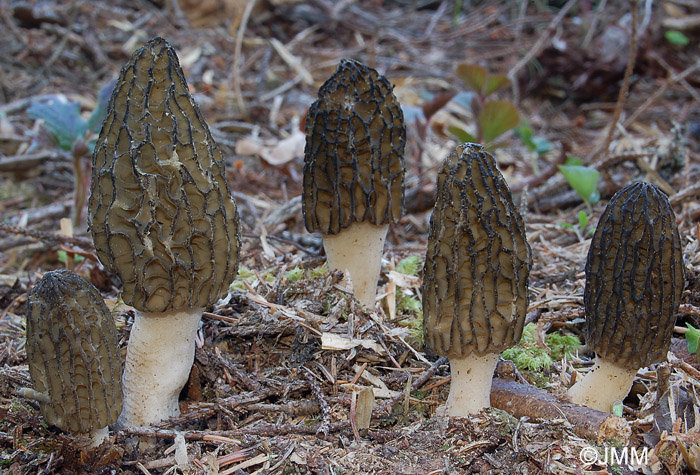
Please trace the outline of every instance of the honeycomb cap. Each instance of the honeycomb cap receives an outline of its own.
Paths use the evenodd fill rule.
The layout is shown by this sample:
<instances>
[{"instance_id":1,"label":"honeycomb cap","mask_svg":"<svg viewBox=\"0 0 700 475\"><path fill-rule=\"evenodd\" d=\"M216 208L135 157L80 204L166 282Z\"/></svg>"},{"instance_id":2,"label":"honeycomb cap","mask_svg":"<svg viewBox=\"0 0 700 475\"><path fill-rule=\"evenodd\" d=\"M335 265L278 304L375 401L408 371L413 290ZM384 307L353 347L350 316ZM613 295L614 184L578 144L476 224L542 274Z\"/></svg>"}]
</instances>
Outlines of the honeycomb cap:
<instances>
[{"instance_id":1,"label":"honeycomb cap","mask_svg":"<svg viewBox=\"0 0 700 475\"><path fill-rule=\"evenodd\" d=\"M216 302L228 289L236 274L240 247L239 218L226 181L222 155L211 135L207 125L191 95L174 49L162 37L151 40L133 54L122 70L109 103L108 112L93 154L93 166L88 221L99 259L105 267L119 276L123 285L122 297L125 303L145 312L162 312L190 307L203 307Z\"/></svg>"},{"instance_id":2,"label":"honeycomb cap","mask_svg":"<svg viewBox=\"0 0 700 475\"><path fill-rule=\"evenodd\" d=\"M600 356L632 369L644 367L664 359L668 350L684 285L682 250L674 213L665 194L652 183L638 182L619 190L608 203L597 225L587 256L584 301L586 316L586 344Z\"/></svg>"},{"instance_id":3,"label":"honeycomb cap","mask_svg":"<svg viewBox=\"0 0 700 475\"><path fill-rule=\"evenodd\" d=\"M438 174L436 203L430 221L430 227L423 279L423 327L426 345L437 354L462 358L474 353L481 356L488 353L498 353L518 343L521 337L528 304L527 291L531 255L522 218L512 200L511 193L492 156L478 144L459 145L444 161Z\"/></svg>"},{"instance_id":4,"label":"honeycomb cap","mask_svg":"<svg viewBox=\"0 0 700 475\"><path fill-rule=\"evenodd\" d=\"M85 434L105 427L116 422L122 408L122 364L115 323L100 294L93 285L69 270L63 269L46 273L29 295L27 315L27 353L30 374L35 390L48 396L51 402L40 402L41 412L48 423L68 432Z\"/></svg>"},{"instance_id":5,"label":"honeycomb cap","mask_svg":"<svg viewBox=\"0 0 700 475\"><path fill-rule=\"evenodd\" d=\"M378 226L398 221L403 211L405 166L404 162L405 130L402 111L389 82L374 69L354 60L342 59L337 69L319 89L318 98L311 106L306 119L306 134L302 207L306 230L327 235L336 234L354 222L369 222Z\"/></svg>"}]
</instances>

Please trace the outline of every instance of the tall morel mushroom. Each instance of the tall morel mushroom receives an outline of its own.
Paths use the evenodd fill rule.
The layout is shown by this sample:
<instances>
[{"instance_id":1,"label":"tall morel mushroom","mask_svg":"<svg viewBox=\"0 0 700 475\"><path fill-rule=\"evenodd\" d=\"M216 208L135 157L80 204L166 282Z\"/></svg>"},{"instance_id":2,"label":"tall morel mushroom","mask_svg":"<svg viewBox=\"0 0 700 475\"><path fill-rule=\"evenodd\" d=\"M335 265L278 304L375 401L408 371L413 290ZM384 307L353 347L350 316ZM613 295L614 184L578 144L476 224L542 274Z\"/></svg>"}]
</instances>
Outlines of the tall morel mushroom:
<instances>
[{"instance_id":1,"label":"tall morel mushroom","mask_svg":"<svg viewBox=\"0 0 700 475\"><path fill-rule=\"evenodd\" d=\"M403 212L404 188L404 161L405 131L402 111L389 82L375 70L353 60L343 59L335 72L319 89L318 98L311 106L306 119L306 139L302 206L306 229L310 232L322 233L329 269L349 271L355 295L362 304L373 307L375 303L376 287L381 267L381 258L389 223L397 221Z\"/></svg>"},{"instance_id":2,"label":"tall morel mushroom","mask_svg":"<svg viewBox=\"0 0 700 475\"><path fill-rule=\"evenodd\" d=\"M497 168L495 161L480 145L463 144L448 156L439 170L436 203L430 221L430 230L423 277L423 328L427 347L436 353L449 358L452 377L446 412L451 416L467 416L490 406L490 392L492 377L500 352L518 343L521 337L527 308L527 289L531 255L522 218L513 202L509 187Z\"/></svg>"},{"instance_id":3,"label":"tall morel mushroom","mask_svg":"<svg viewBox=\"0 0 700 475\"><path fill-rule=\"evenodd\" d=\"M66 431L87 436L90 440L90 446L100 445L108 436L108 425L116 422L122 407L122 365L116 329L113 318L96 288L91 284L73 272L64 269L46 273L29 295L27 315L27 354L30 374L34 387L34 391L25 391L26 395L39 401L41 410L46 422Z\"/></svg>"},{"instance_id":4,"label":"tall morel mushroom","mask_svg":"<svg viewBox=\"0 0 700 475\"><path fill-rule=\"evenodd\" d=\"M612 197L600 219L590 245L586 266L586 284L584 292L584 303L586 314L586 345L597 353L594 368L568 390L568 394L573 401L603 411L609 411L616 400L622 401L628 393L638 369L663 360L667 355L684 284L682 251L674 213L665 194L651 183L639 182L623 188Z\"/></svg>"},{"instance_id":5,"label":"tall morel mushroom","mask_svg":"<svg viewBox=\"0 0 700 475\"><path fill-rule=\"evenodd\" d=\"M122 299L137 310L128 345L124 375L125 399L121 421L130 426L149 425L179 414L178 395L187 380L194 358L194 341L204 307L214 303L225 294L236 275L240 244L238 215L226 181L222 155L189 91L174 49L163 38L154 38L134 53L122 70L109 103L108 112L93 154L93 172L89 205L89 223L99 259L105 267L119 276L123 284Z\"/></svg>"}]
</instances>

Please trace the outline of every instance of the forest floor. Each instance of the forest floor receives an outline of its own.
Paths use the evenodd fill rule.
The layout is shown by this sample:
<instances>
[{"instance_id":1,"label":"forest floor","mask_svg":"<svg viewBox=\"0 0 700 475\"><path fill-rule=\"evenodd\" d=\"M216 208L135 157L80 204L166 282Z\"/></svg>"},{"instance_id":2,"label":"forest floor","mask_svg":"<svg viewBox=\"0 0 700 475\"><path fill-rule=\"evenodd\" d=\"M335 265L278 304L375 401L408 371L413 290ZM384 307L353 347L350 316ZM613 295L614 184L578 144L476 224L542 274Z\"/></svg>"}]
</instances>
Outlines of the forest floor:
<instances>
[{"instance_id":1,"label":"forest floor","mask_svg":"<svg viewBox=\"0 0 700 475\"><path fill-rule=\"evenodd\" d=\"M0 0L0 363L0 474L56 473L371 473L404 474L471 473L700 473L700 366L685 342L686 323L700 327L700 66L698 4L680 0L653 2L464 2L416 0L329 1L259 0L251 5L241 0L75 1ZM182 416L149 431L111 431L111 442L93 451L82 450L74 438L44 423L37 403L18 397L17 389L31 386L25 349L25 314L28 293L45 272L70 264L101 291L116 320L124 351L134 312L119 301L120 282L97 262L82 209L74 240L61 235L61 219L71 216L74 191L87 188L86 179L76 181L70 152L62 149L31 107L61 100L78 103L86 119L133 51L153 36L163 36L176 48L190 88L226 160L228 180L243 222L241 268L229 296L204 314L190 381L181 396ZM540 142L552 149L538 154L512 131L497 138L494 155L522 211L533 256L527 321L532 324L516 367L502 361L497 375L545 389L558 397L590 367L594 355L585 346L554 348L564 335L584 339L584 265L592 231L611 195L632 181L647 180L666 190L676 214L685 262L686 282L668 361L641 369L621 412L632 433L597 441L583 436L566 417L515 417L497 408L451 422L440 415L449 390L449 364L421 346L420 283L437 167L459 141L448 129L455 124L474 132L469 88L456 73L459 64L481 65L492 75L503 74L513 81L493 97L513 103ZM393 83L407 122L406 215L389 230L376 309L361 308L334 274L325 273L321 237L305 232L300 203L305 112L341 58L355 58L375 68ZM555 168L569 156L579 157L588 169L600 171L599 200L588 207ZM642 464L602 460L607 448L625 445L647 455ZM157 437L159 443L151 449L138 448L139 433ZM356 428L358 413L370 410L373 418L369 429ZM89 154L76 151L79 168L89 180ZM375 403L357 395L372 387ZM591 446L597 450L598 460L582 457ZM635 67L624 75L632 55Z\"/></svg>"}]
</instances>

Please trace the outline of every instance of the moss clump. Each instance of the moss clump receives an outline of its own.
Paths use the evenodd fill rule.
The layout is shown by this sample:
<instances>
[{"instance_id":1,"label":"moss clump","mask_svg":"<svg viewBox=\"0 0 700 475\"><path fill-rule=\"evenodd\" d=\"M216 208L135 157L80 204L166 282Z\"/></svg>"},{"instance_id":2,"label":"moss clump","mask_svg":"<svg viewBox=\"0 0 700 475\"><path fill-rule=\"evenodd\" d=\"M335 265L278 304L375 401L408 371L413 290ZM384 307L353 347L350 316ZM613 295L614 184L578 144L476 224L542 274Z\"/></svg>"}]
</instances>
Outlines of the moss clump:
<instances>
[{"instance_id":1,"label":"moss clump","mask_svg":"<svg viewBox=\"0 0 700 475\"><path fill-rule=\"evenodd\" d=\"M520 343L516 346L505 350L502 354L502 358L513 361L519 371L528 372L538 386L547 382L547 378L543 377L543 373L549 370L554 361L561 361L566 356L573 355L581 346L580 340L575 335L564 335L556 332L545 335L545 347L538 345L536 337L536 326L533 322L525 326Z\"/></svg>"}]
</instances>

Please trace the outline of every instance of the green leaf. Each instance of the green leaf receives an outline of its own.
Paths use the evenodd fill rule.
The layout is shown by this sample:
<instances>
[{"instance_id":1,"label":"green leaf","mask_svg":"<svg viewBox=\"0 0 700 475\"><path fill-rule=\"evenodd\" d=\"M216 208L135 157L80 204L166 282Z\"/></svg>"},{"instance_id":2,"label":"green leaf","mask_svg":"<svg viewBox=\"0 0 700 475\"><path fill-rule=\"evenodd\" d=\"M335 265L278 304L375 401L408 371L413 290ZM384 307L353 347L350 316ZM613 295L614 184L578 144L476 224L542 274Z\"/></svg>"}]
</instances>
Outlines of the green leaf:
<instances>
[{"instance_id":1,"label":"green leaf","mask_svg":"<svg viewBox=\"0 0 700 475\"><path fill-rule=\"evenodd\" d=\"M484 95L487 96L499 90L506 88L510 85L510 81L507 76L498 74L499 75L492 75L488 76L484 92Z\"/></svg>"},{"instance_id":2,"label":"green leaf","mask_svg":"<svg viewBox=\"0 0 700 475\"><path fill-rule=\"evenodd\" d=\"M688 323L685 323L688 329L685 334L687 344L688 352L691 354L695 354L698 350L699 343L700 337L700 331Z\"/></svg>"},{"instance_id":3,"label":"green leaf","mask_svg":"<svg viewBox=\"0 0 700 475\"><path fill-rule=\"evenodd\" d=\"M57 257L59 261L60 262L65 264L67 261L67 255L66 251L61 250L57 250ZM76 254L73 255L75 264L84 260L84 257Z\"/></svg>"},{"instance_id":4,"label":"green leaf","mask_svg":"<svg viewBox=\"0 0 700 475\"><path fill-rule=\"evenodd\" d=\"M600 174L597 170L587 167L579 165L559 165L559 169L571 186L577 193L582 200L588 205L596 202L599 197L597 190L597 185L600 178Z\"/></svg>"},{"instance_id":5,"label":"green leaf","mask_svg":"<svg viewBox=\"0 0 700 475\"><path fill-rule=\"evenodd\" d=\"M459 127L455 126L449 126L448 131L457 138L460 142L465 143L478 143L478 139L466 131Z\"/></svg>"},{"instance_id":6,"label":"green leaf","mask_svg":"<svg viewBox=\"0 0 700 475\"><path fill-rule=\"evenodd\" d=\"M581 210L578 213L579 228L583 231L586 227L588 224L589 219L588 216L585 211Z\"/></svg>"},{"instance_id":7,"label":"green leaf","mask_svg":"<svg viewBox=\"0 0 700 475\"><path fill-rule=\"evenodd\" d=\"M667 30L664 35L667 41L674 45L680 46L684 46L688 45L690 41L688 37L680 31L672 30Z\"/></svg>"},{"instance_id":8,"label":"green leaf","mask_svg":"<svg viewBox=\"0 0 700 475\"><path fill-rule=\"evenodd\" d=\"M533 137L532 141L535 147L534 150L537 154L541 155L546 153L552 150L553 144L545 137L541 136Z\"/></svg>"},{"instance_id":9,"label":"green leaf","mask_svg":"<svg viewBox=\"0 0 700 475\"><path fill-rule=\"evenodd\" d=\"M572 224L565 222L559 223L559 226L570 229L574 229L574 226Z\"/></svg>"},{"instance_id":10,"label":"green leaf","mask_svg":"<svg viewBox=\"0 0 700 475\"><path fill-rule=\"evenodd\" d=\"M583 165L583 159L576 157L571 156L567 156L566 160L565 165Z\"/></svg>"},{"instance_id":11,"label":"green leaf","mask_svg":"<svg viewBox=\"0 0 700 475\"><path fill-rule=\"evenodd\" d=\"M108 104L114 88L116 84L116 80L112 80L105 85L100 91L97 105L88 119L86 127L92 132L99 133L108 109Z\"/></svg>"},{"instance_id":12,"label":"green leaf","mask_svg":"<svg viewBox=\"0 0 700 475\"><path fill-rule=\"evenodd\" d=\"M457 68L457 76L472 90L479 94L482 94L487 77L487 73L486 69L478 65L460 64Z\"/></svg>"},{"instance_id":13,"label":"green leaf","mask_svg":"<svg viewBox=\"0 0 700 475\"><path fill-rule=\"evenodd\" d=\"M535 151L535 144L533 138L534 133L532 129L527 122L523 122L519 127L515 129L514 133L519 137L525 146L532 151Z\"/></svg>"},{"instance_id":14,"label":"green leaf","mask_svg":"<svg viewBox=\"0 0 700 475\"><path fill-rule=\"evenodd\" d=\"M489 143L504 133L516 127L520 122L520 116L515 106L511 103L507 101L494 100L486 102L479 114L477 120L482 133L483 143Z\"/></svg>"},{"instance_id":15,"label":"green leaf","mask_svg":"<svg viewBox=\"0 0 700 475\"><path fill-rule=\"evenodd\" d=\"M58 100L58 98L54 98L53 102L34 102L27 110L30 117L34 119L42 119L57 145L64 151L71 151L74 141L83 138L87 129L87 123L80 117L80 104L77 102L63 102Z\"/></svg>"}]
</instances>

